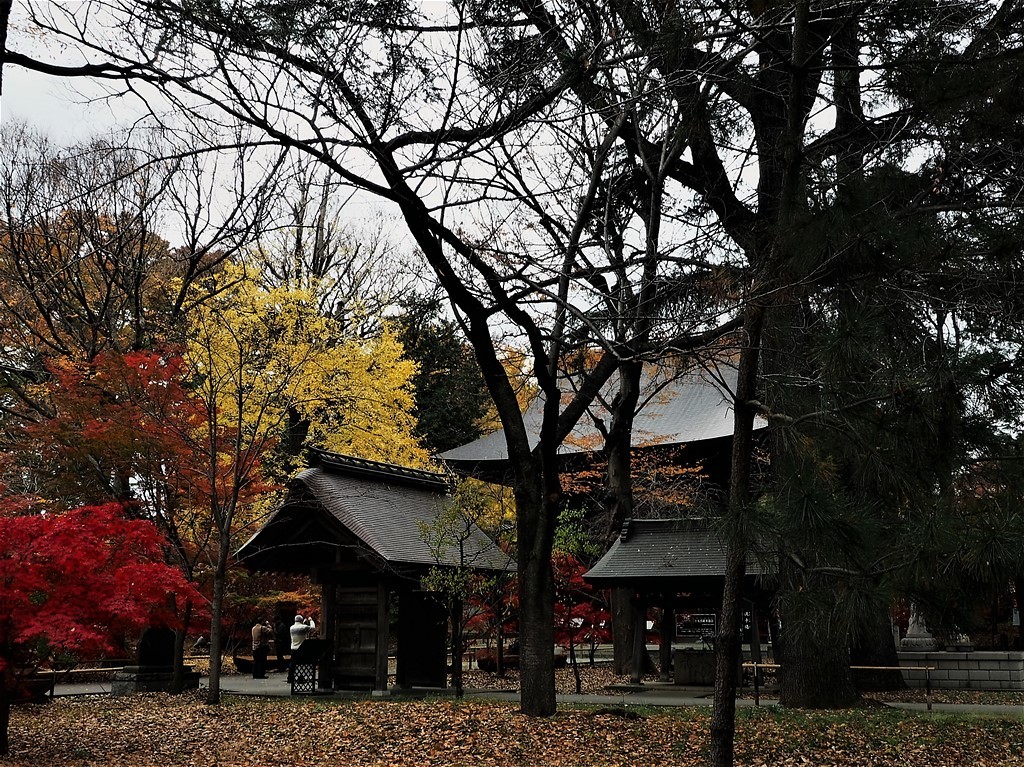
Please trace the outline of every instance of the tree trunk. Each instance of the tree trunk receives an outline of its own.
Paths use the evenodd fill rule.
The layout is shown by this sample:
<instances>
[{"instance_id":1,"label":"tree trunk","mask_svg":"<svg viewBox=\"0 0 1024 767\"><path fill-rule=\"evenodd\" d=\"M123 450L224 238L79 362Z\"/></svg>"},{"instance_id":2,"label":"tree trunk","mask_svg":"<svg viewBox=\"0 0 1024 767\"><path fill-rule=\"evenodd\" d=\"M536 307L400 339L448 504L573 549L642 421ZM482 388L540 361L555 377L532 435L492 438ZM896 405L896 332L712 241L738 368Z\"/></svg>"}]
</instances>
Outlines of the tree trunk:
<instances>
[{"instance_id":1,"label":"tree trunk","mask_svg":"<svg viewBox=\"0 0 1024 767\"><path fill-rule=\"evenodd\" d=\"M711 736L710 764L714 767L730 767L733 763L735 731L735 700L738 684L737 669L741 648L741 595L747 555L745 542L738 538L731 538L727 545L726 565L720 626L715 644L715 692L710 730Z\"/></svg>"},{"instance_id":2,"label":"tree trunk","mask_svg":"<svg viewBox=\"0 0 1024 767\"><path fill-rule=\"evenodd\" d=\"M577 655L575 651L575 645L570 628L569 649L569 659L574 676L576 694L581 694L582 690L582 683L581 674L578 663Z\"/></svg>"},{"instance_id":3,"label":"tree trunk","mask_svg":"<svg viewBox=\"0 0 1024 767\"><path fill-rule=\"evenodd\" d=\"M610 609L612 628L613 656L613 672L617 675L624 675L630 673L631 669L633 649L633 622L632 618L635 608L633 604L633 593L631 589L623 588L616 588L611 590L610 599Z\"/></svg>"},{"instance_id":4,"label":"tree trunk","mask_svg":"<svg viewBox=\"0 0 1024 767\"><path fill-rule=\"evenodd\" d=\"M637 621L646 620L646 614L638 604L633 589L618 588L611 591L610 607L612 626L613 652L613 672L618 675L632 675L636 673L634 669L635 643L635 626ZM640 675L655 671L655 665L645 646L641 655Z\"/></svg>"},{"instance_id":5,"label":"tree trunk","mask_svg":"<svg viewBox=\"0 0 1024 767\"><path fill-rule=\"evenodd\" d=\"M170 694L180 694L184 687L184 647L190 623L192 608L191 602L186 602L181 627L175 631L174 658L173 674L169 690Z\"/></svg>"},{"instance_id":6,"label":"tree trunk","mask_svg":"<svg viewBox=\"0 0 1024 767\"><path fill-rule=\"evenodd\" d=\"M755 412L751 403L756 395L761 342L765 311L761 304L750 302L744 312L744 344L740 354L736 388L728 505L726 511L726 556L720 626L715 645L715 690L710 730L711 737L709 763L714 767L730 767L733 763L735 731L735 697L737 685L737 663L741 645L740 632L742 585L746 567L747 549L744 520L749 502L753 456L753 433Z\"/></svg>"},{"instance_id":7,"label":"tree trunk","mask_svg":"<svg viewBox=\"0 0 1024 767\"><path fill-rule=\"evenodd\" d=\"M464 697L463 680L463 632L462 609L462 600L456 596L452 605L450 618L452 625L452 656L453 662L452 677L456 698L460 700Z\"/></svg>"},{"instance_id":8,"label":"tree trunk","mask_svg":"<svg viewBox=\"0 0 1024 767\"><path fill-rule=\"evenodd\" d=\"M607 456L605 549L609 546L620 533L626 520L632 517L634 504L631 470L631 441L632 427L639 398L639 388L642 366L636 361L621 364L618 375L619 389L612 404L612 422L605 439L605 447ZM636 607L632 589L617 588L612 591L611 608L613 651L613 671L620 675L632 673L633 643L633 629Z\"/></svg>"},{"instance_id":9,"label":"tree trunk","mask_svg":"<svg viewBox=\"0 0 1024 767\"><path fill-rule=\"evenodd\" d=\"M631 467L632 431L640 395L640 385L642 374L642 363L634 361L620 363L618 374L618 390L611 405L611 424L605 439L605 449L607 457L606 493L607 503L607 522L605 532L605 542L608 546L620 532L625 521L633 516L634 503Z\"/></svg>"},{"instance_id":10,"label":"tree trunk","mask_svg":"<svg viewBox=\"0 0 1024 767\"><path fill-rule=\"evenodd\" d=\"M783 616L784 652L780 670L780 704L789 707L820 709L827 708L845 708L853 705L859 700L849 667L849 647L843 637L837 637L824 630L816 630L803 621L796 625Z\"/></svg>"},{"instance_id":11,"label":"tree trunk","mask_svg":"<svg viewBox=\"0 0 1024 767\"><path fill-rule=\"evenodd\" d=\"M497 629L496 664L496 675L502 678L505 676L504 649L505 636L504 629L504 615L499 613L499 621Z\"/></svg>"},{"instance_id":12,"label":"tree trunk","mask_svg":"<svg viewBox=\"0 0 1024 767\"><path fill-rule=\"evenodd\" d=\"M899 662L889 611L882 605L864 619L860 634L855 639L850 656L852 666L894 667L889 670L854 670L853 675L856 689L860 691L885 691L906 689L907 686L899 669Z\"/></svg>"},{"instance_id":13,"label":"tree trunk","mask_svg":"<svg viewBox=\"0 0 1024 767\"><path fill-rule=\"evenodd\" d=\"M530 716L552 716L556 711L554 675L554 608L555 586L551 560L554 526L557 513L558 496L551 498L552 493L543 494L538 470L532 487L516 486L518 546L517 556L519 600L519 627L521 690L521 712Z\"/></svg>"},{"instance_id":14,"label":"tree trunk","mask_svg":"<svg viewBox=\"0 0 1024 767\"><path fill-rule=\"evenodd\" d=\"M532 716L552 716L556 711L554 676L554 632L553 628L554 580L550 562L533 557L519 563L520 587L520 635L521 709L523 713Z\"/></svg>"},{"instance_id":15,"label":"tree trunk","mask_svg":"<svg viewBox=\"0 0 1024 767\"><path fill-rule=\"evenodd\" d=\"M220 704L220 682L223 646L222 620L224 597L226 589L226 578L227 562L229 554L228 543L229 537L222 533L218 551L218 560L215 567L211 608L210 657L209 685L206 703L211 704Z\"/></svg>"}]
</instances>

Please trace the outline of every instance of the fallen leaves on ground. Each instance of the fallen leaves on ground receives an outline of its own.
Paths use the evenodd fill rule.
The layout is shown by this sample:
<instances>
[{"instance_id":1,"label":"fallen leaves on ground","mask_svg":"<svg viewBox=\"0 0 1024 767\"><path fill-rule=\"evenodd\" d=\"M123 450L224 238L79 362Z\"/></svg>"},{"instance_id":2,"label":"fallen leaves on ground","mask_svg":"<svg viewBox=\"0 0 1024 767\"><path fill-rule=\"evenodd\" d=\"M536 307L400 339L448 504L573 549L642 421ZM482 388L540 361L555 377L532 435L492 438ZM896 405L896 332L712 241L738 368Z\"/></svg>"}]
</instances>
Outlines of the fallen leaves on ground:
<instances>
[{"instance_id":1,"label":"fallen leaves on ground","mask_svg":"<svg viewBox=\"0 0 1024 767\"><path fill-rule=\"evenodd\" d=\"M933 703L985 705L1000 705L1021 706L1024 712L1024 691L1018 690L993 691L949 689L950 690L932 690L931 697ZM926 702L926 691L920 687L906 690L887 692L876 692L864 693L864 697L871 700L882 702L907 702L922 703Z\"/></svg>"},{"instance_id":2,"label":"fallen leaves on ground","mask_svg":"<svg viewBox=\"0 0 1024 767\"><path fill-rule=\"evenodd\" d=\"M503 676L477 669L463 671L463 684L465 688L511 691L518 691L520 687L520 678L518 669L508 669ZM581 694L600 694L609 693L608 686L629 684L629 676L616 675L608 663L591 667L581 667L580 672ZM555 684L557 694L576 694L576 682L574 673L571 667L555 669ZM643 680L650 682L657 679L657 675L646 675Z\"/></svg>"},{"instance_id":3,"label":"fallen leaves on ground","mask_svg":"<svg viewBox=\"0 0 1024 767\"><path fill-rule=\"evenodd\" d=\"M411 702L375 700L355 701L239 698L229 697L219 706L206 706L198 694L174 697L160 693L123 697L62 698L49 705L16 707L10 724L12 755L0 765L74 767L148 767L166 765L235 767L242 765L371 765L375 767L421 765L605 767L616 765L703 765L708 743L709 713L707 708L621 710L617 708L564 708L552 719L527 718L511 704L438 700ZM1024 765L1024 717L928 716L875 708L840 712L798 712L763 709L741 711L737 737L737 766L783 765L939 767Z\"/></svg>"}]
</instances>

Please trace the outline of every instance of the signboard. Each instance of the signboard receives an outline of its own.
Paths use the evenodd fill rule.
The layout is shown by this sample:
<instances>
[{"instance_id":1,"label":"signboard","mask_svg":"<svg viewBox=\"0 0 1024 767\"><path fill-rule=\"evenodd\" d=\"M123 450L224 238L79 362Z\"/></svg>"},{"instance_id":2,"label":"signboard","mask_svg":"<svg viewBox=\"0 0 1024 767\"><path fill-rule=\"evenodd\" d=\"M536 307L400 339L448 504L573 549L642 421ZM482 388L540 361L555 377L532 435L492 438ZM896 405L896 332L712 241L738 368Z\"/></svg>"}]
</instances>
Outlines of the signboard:
<instances>
[{"instance_id":1,"label":"signboard","mask_svg":"<svg viewBox=\"0 0 1024 767\"><path fill-rule=\"evenodd\" d=\"M711 613L676 613L675 620L675 638L710 638L715 636L717 632L716 614Z\"/></svg>"}]
</instances>

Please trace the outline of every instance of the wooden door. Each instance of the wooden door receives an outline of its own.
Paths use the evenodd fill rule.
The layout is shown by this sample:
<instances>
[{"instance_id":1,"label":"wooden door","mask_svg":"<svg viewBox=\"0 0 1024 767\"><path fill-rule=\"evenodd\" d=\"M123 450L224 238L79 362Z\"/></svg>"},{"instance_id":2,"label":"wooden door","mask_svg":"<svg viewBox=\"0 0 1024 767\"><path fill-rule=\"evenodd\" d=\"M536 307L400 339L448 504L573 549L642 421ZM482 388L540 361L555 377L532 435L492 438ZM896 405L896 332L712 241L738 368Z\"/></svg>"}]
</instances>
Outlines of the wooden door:
<instances>
[{"instance_id":1,"label":"wooden door","mask_svg":"<svg viewBox=\"0 0 1024 767\"><path fill-rule=\"evenodd\" d=\"M333 671L334 683L336 689L373 690L376 674L378 627L378 587L374 586L338 586L336 609L336 630L335 659Z\"/></svg>"}]
</instances>

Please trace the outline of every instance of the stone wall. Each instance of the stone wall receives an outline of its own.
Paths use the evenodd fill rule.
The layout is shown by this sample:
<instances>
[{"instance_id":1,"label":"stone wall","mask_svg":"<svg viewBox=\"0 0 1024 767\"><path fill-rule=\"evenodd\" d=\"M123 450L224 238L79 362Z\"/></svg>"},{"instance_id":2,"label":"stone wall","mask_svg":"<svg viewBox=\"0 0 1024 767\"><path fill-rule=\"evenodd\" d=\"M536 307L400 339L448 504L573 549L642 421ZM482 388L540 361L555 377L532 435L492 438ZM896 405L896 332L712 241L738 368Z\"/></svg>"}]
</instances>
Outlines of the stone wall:
<instances>
[{"instance_id":1,"label":"stone wall","mask_svg":"<svg viewBox=\"0 0 1024 767\"><path fill-rule=\"evenodd\" d=\"M907 684L912 687L925 687L927 672L906 667L933 667L930 673L933 689L1020 690L1024 690L1024 652L986 651L960 652L933 652L899 652L899 660Z\"/></svg>"}]
</instances>

